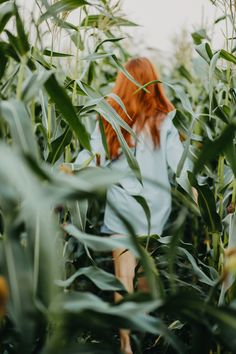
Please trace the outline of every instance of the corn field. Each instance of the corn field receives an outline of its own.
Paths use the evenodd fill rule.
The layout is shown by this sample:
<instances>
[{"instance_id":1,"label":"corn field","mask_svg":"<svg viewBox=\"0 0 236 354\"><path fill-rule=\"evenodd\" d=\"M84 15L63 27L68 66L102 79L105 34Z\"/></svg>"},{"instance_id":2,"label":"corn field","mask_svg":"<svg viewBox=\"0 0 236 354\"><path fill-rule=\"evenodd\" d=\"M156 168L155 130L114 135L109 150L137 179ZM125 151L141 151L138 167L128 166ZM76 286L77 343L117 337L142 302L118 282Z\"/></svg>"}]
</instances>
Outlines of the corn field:
<instances>
[{"instance_id":1,"label":"corn field","mask_svg":"<svg viewBox=\"0 0 236 354\"><path fill-rule=\"evenodd\" d=\"M189 59L181 49L170 67L162 76L164 87L176 109L174 123L183 141L184 151L178 167L179 174L187 157L192 160L194 167L188 177L191 184L198 192L198 205L172 180L172 212L163 235L146 235L136 238L131 220L122 219L128 231L125 247L134 252L147 280L149 292L128 293L114 274L111 251L122 242L100 233L108 187L120 182L122 176L105 167L89 167L94 156L90 144L90 135L94 129L96 118L102 116L117 128L117 134L122 136L121 117L106 103L118 71L122 72L142 90L126 70L124 64L132 55L132 41L126 34L126 28L138 26L123 14L121 1L105 0L34 0L32 10L26 11L20 2L12 0L0 0L0 354L74 354L79 353L103 354L120 353L118 332L120 327L130 329L134 353L227 354L236 352L236 71L236 2L232 0L211 0L213 12L216 6L221 14L212 26L222 25L224 46L215 52L208 28L200 28L191 34L193 51L188 52ZM131 168L137 173L137 163L126 143L121 147ZM81 166L74 163L81 149L91 150L91 159ZM114 290L123 295L123 301L114 304ZM150 223L147 204L143 203L146 216ZM133 282L137 289L138 271ZM121 106L122 102L118 97L114 97ZM75 20L71 17L76 12Z\"/></svg>"}]
</instances>

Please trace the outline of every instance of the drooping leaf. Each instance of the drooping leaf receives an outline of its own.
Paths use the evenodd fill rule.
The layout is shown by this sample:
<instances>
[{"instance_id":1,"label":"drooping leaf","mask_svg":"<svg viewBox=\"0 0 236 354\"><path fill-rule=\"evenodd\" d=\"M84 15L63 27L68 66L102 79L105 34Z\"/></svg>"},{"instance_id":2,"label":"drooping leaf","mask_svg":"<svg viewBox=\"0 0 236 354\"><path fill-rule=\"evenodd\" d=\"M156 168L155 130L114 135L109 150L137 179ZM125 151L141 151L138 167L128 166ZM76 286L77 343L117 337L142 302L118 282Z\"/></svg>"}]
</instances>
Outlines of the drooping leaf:
<instances>
[{"instance_id":1,"label":"drooping leaf","mask_svg":"<svg viewBox=\"0 0 236 354\"><path fill-rule=\"evenodd\" d=\"M199 55L209 64L211 59L212 59L213 55L210 45L207 43L204 43L197 45L195 48Z\"/></svg>"},{"instance_id":2,"label":"drooping leaf","mask_svg":"<svg viewBox=\"0 0 236 354\"><path fill-rule=\"evenodd\" d=\"M112 60L113 64L117 67L117 69L121 72L136 86L140 89L142 89L146 92L148 92L147 88L146 90L146 85L142 85L136 80L135 80L125 67L122 65L118 59L115 54L111 53L93 53L86 57L82 59L85 60L95 60L108 57Z\"/></svg>"},{"instance_id":3,"label":"drooping leaf","mask_svg":"<svg viewBox=\"0 0 236 354\"><path fill-rule=\"evenodd\" d=\"M19 148L26 154L33 155L37 160L38 156L38 150L35 139L33 133L31 122L30 118L26 109L26 108L22 102L13 99L9 101L1 101L0 106L0 117L2 118L9 124L14 146L19 149Z\"/></svg>"},{"instance_id":4,"label":"drooping leaf","mask_svg":"<svg viewBox=\"0 0 236 354\"><path fill-rule=\"evenodd\" d=\"M71 57L74 55L72 54L66 53L56 52L48 49L44 49L43 51L43 55L51 57Z\"/></svg>"},{"instance_id":5,"label":"drooping leaf","mask_svg":"<svg viewBox=\"0 0 236 354\"><path fill-rule=\"evenodd\" d=\"M232 141L234 137L236 128L236 126L233 122L224 129L222 133L218 138L213 141L208 140L204 145L203 149L202 149L196 162L194 168L194 174L195 174L200 171L201 171L205 164L211 161L219 154L224 152Z\"/></svg>"},{"instance_id":6,"label":"drooping leaf","mask_svg":"<svg viewBox=\"0 0 236 354\"><path fill-rule=\"evenodd\" d=\"M116 239L109 237L104 237L86 234L77 229L72 225L66 225L64 228L66 232L70 235L74 237L83 244L95 251L101 252L105 252L114 250L116 248L126 248L135 252L135 248L129 238L130 237L125 237L121 239L118 238Z\"/></svg>"},{"instance_id":7,"label":"drooping leaf","mask_svg":"<svg viewBox=\"0 0 236 354\"><path fill-rule=\"evenodd\" d=\"M24 83L22 90L21 98L26 102L28 102L36 97L39 92L43 87L45 83L52 74L52 72L50 71L42 70L34 73L27 78Z\"/></svg>"},{"instance_id":8,"label":"drooping leaf","mask_svg":"<svg viewBox=\"0 0 236 354\"><path fill-rule=\"evenodd\" d=\"M113 62L117 68L119 70L132 82L139 88L141 88L146 92L148 92L148 90L138 82L137 83L137 79L136 81L132 76L120 62L114 54L112 54L111 57Z\"/></svg>"},{"instance_id":9,"label":"drooping leaf","mask_svg":"<svg viewBox=\"0 0 236 354\"><path fill-rule=\"evenodd\" d=\"M3 31L7 23L14 14L14 1L9 1L2 3L0 6L0 33Z\"/></svg>"},{"instance_id":10,"label":"drooping leaf","mask_svg":"<svg viewBox=\"0 0 236 354\"><path fill-rule=\"evenodd\" d=\"M30 46L28 41L28 37L25 31L24 27L23 22L19 14L18 9L16 5L14 5L15 15L16 19L17 37L18 48L20 48L20 52L22 56L30 50Z\"/></svg>"},{"instance_id":11,"label":"drooping leaf","mask_svg":"<svg viewBox=\"0 0 236 354\"><path fill-rule=\"evenodd\" d=\"M21 55L23 56L26 52L24 46L23 48L21 42L18 36L14 36L10 31L6 30L5 31L6 35L7 34L9 42L11 46L17 54L17 56L14 56L18 59L16 60L19 61L21 60L19 59Z\"/></svg>"},{"instance_id":12,"label":"drooping leaf","mask_svg":"<svg viewBox=\"0 0 236 354\"><path fill-rule=\"evenodd\" d=\"M221 231L222 226L221 223L220 217L216 210L216 205L214 196L212 192L209 187L205 184L206 185L199 185L196 178L194 174L190 172L188 172L189 180L191 184L198 192L198 202L202 216L207 224L210 231L214 232L217 231Z\"/></svg>"},{"instance_id":13,"label":"drooping leaf","mask_svg":"<svg viewBox=\"0 0 236 354\"><path fill-rule=\"evenodd\" d=\"M182 87L179 85L174 85L167 82L162 81L158 80L154 80L147 83L138 88L135 92L136 93L143 89L147 89L148 91L148 86L157 83L157 84L159 83L163 84L172 89L180 100L184 109L192 115L195 115L193 111L192 106L190 102L189 98Z\"/></svg>"},{"instance_id":14,"label":"drooping leaf","mask_svg":"<svg viewBox=\"0 0 236 354\"><path fill-rule=\"evenodd\" d=\"M73 30L77 32L78 32L79 28L80 27L76 26L73 24L57 17L55 17L52 19L53 21L58 27L68 29Z\"/></svg>"},{"instance_id":15,"label":"drooping leaf","mask_svg":"<svg viewBox=\"0 0 236 354\"><path fill-rule=\"evenodd\" d=\"M207 34L205 29L201 29L201 30L194 32L191 34L195 44L198 45L200 45L202 42L202 40L207 39L209 40L209 38Z\"/></svg>"},{"instance_id":16,"label":"drooping leaf","mask_svg":"<svg viewBox=\"0 0 236 354\"><path fill-rule=\"evenodd\" d=\"M180 65L179 69L178 67L178 70L183 77L185 77L191 84L194 80L193 77L189 70L183 65Z\"/></svg>"},{"instance_id":17,"label":"drooping leaf","mask_svg":"<svg viewBox=\"0 0 236 354\"><path fill-rule=\"evenodd\" d=\"M118 42L124 39L126 37L120 37L116 38L109 38L105 39L99 43L97 45L94 51L95 52L97 52L100 47L105 43L110 42L115 43L113 42Z\"/></svg>"},{"instance_id":18,"label":"drooping leaf","mask_svg":"<svg viewBox=\"0 0 236 354\"><path fill-rule=\"evenodd\" d=\"M144 211L147 219L148 229L148 236L150 235L151 225L151 214L149 206L147 202L144 197L143 197L140 195L133 195L133 198L140 204Z\"/></svg>"},{"instance_id":19,"label":"drooping leaf","mask_svg":"<svg viewBox=\"0 0 236 354\"><path fill-rule=\"evenodd\" d=\"M191 264L193 268L193 270L196 275L201 282L206 284L210 286L214 286L215 283L217 283L206 275L197 263L195 259L186 249L182 247L178 247L178 251L184 255L185 255L188 260Z\"/></svg>"},{"instance_id":20,"label":"drooping leaf","mask_svg":"<svg viewBox=\"0 0 236 354\"><path fill-rule=\"evenodd\" d=\"M210 61L209 72L209 101L210 99L209 105L210 117L212 113L212 103L214 91L215 78L215 74L218 58L219 60L220 53L218 52L216 52L213 56Z\"/></svg>"},{"instance_id":21,"label":"drooping leaf","mask_svg":"<svg viewBox=\"0 0 236 354\"><path fill-rule=\"evenodd\" d=\"M87 267L83 267L74 273L71 277L64 281L58 280L56 281L57 285L65 287L69 287L78 277L82 275L87 277L88 278L99 288L103 290L110 291L125 291L125 289L123 285L114 275L94 266L91 266Z\"/></svg>"},{"instance_id":22,"label":"drooping leaf","mask_svg":"<svg viewBox=\"0 0 236 354\"><path fill-rule=\"evenodd\" d=\"M234 352L236 349L236 339L234 336L236 329L236 316L235 309L231 307L219 307L208 304L200 299L198 294L196 294L189 292L184 293L179 293L178 295L174 296L167 301L163 308L170 313L178 313L188 321L200 324L204 326L204 329L207 333L208 337L210 332L214 336L229 349ZM206 321L207 317L211 323L210 327ZM217 331L213 330L217 327Z\"/></svg>"},{"instance_id":23,"label":"drooping leaf","mask_svg":"<svg viewBox=\"0 0 236 354\"><path fill-rule=\"evenodd\" d=\"M233 63L234 64L236 64L236 56L230 53L223 49L220 52L221 59L222 58L226 60Z\"/></svg>"},{"instance_id":24,"label":"drooping leaf","mask_svg":"<svg viewBox=\"0 0 236 354\"><path fill-rule=\"evenodd\" d=\"M58 1L49 7L46 12L42 15L41 16L39 20L41 22L51 17L55 17L59 14L63 12L71 11L76 9L79 7L90 4L87 1L83 0L62 0Z\"/></svg>"},{"instance_id":25,"label":"drooping leaf","mask_svg":"<svg viewBox=\"0 0 236 354\"><path fill-rule=\"evenodd\" d=\"M77 324L86 322L87 326L86 327L91 329L91 325L93 322L93 329L96 323L97 330L102 327L105 332L111 328L110 323L113 318L113 327L118 324L123 328L127 327L138 330L142 332L147 332L157 334L161 334L170 345L174 347L177 352L182 354L186 354L186 348L182 343L167 327L160 319L158 319L146 314L162 304L161 300L141 302L125 302L112 306L102 300L98 297L90 293L82 292L73 292L75 293L66 294L62 297L58 297L52 304L50 310L51 314L56 314L61 310L68 315L75 315ZM92 314L92 319L96 319L96 322L88 320Z\"/></svg>"},{"instance_id":26,"label":"drooping leaf","mask_svg":"<svg viewBox=\"0 0 236 354\"><path fill-rule=\"evenodd\" d=\"M44 84L47 91L52 100L54 101L58 109L62 114L64 119L67 121L71 128L76 134L80 142L86 149L90 150L89 136L83 124L77 115L70 99L65 90L60 86L55 77L53 73L49 78Z\"/></svg>"},{"instance_id":27,"label":"drooping leaf","mask_svg":"<svg viewBox=\"0 0 236 354\"><path fill-rule=\"evenodd\" d=\"M216 24L226 19L227 16L223 15L223 16L218 17L215 21L214 23Z\"/></svg>"},{"instance_id":28,"label":"drooping leaf","mask_svg":"<svg viewBox=\"0 0 236 354\"><path fill-rule=\"evenodd\" d=\"M61 135L53 141L52 140L51 146L51 150L47 158L47 162L53 164L59 159L65 148L71 142L72 134L72 133L68 126L63 133L62 135Z\"/></svg>"},{"instance_id":29,"label":"drooping leaf","mask_svg":"<svg viewBox=\"0 0 236 354\"><path fill-rule=\"evenodd\" d=\"M6 57L6 53L3 47L0 42L0 54L1 58L0 65L0 81L3 76L4 75L8 60L7 55Z\"/></svg>"},{"instance_id":30,"label":"drooping leaf","mask_svg":"<svg viewBox=\"0 0 236 354\"><path fill-rule=\"evenodd\" d=\"M109 26L120 26L118 27L124 26L128 26L128 27L132 26L137 26L137 24L126 19L120 17L110 16L110 17L102 15L88 15L83 19L81 23L81 27L86 27L84 26L93 27L97 27L105 21L109 20Z\"/></svg>"},{"instance_id":31,"label":"drooping leaf","mask_svg":"<svg viewBox=\"0 0 236 354\"><path fill-rule=\"evenodd\" d=\"M104 149L106 153L107 158L110 159L110 154L107 142L107 140L104 127L101 117L99 115L99 125L102 141Z\"/></svg>"},{"instance_id":32,"label":"drooping leaf","mask_svg":"<svg viewBox=\"0 0 236 354\"><path fill-rule=\"evenodd\" d=\"M45 193L44 186L39 180L31 171L22 151L17 151L2 143L0 147L0 158L1 162L0 177L0 190L1 208L6 216L7 223L5 226L5 245L4 245L9 286L10 286L11 300L9 303L9 314L14 321L14 328L20 334L17 346L19 351L27 353L33 345L35 339L34 335L37 325L36 319L41 321L37 306L35 306L35 300L43 308L47 307L51 297L55 298L55 287L53 287L53 280L56 274L56 259L54 251L55 244L53 240L58 230L56 226L54 218L51 212L51 205ZM21 223L24 223L24 228L27 233L27 247L21 245L22 230ZM21 206L13 211L12 207L15 205ZM27 332L27 336L21 335Z\"/></svg>"}]
</instances>

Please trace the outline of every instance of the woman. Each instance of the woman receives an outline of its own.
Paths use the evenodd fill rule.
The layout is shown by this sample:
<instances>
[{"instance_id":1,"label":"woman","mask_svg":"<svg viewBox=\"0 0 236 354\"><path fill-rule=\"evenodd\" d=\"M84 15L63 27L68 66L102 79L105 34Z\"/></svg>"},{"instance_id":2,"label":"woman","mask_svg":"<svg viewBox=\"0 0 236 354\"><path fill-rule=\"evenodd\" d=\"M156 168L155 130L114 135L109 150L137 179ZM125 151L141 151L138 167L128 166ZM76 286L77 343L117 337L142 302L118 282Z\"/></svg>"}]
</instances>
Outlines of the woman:
<instances>
[{"instance_id":1,"label":"woman","mask_svg":"<svg viewBox=\"0 0 236 354\"><path fill-rule=\"evenodd\" d=\"M174 107L165 95L162 85L156 82L147 86L146 90L140 89L121 72L117 76L113 91L122 101L126 108L126 113L114 96L108 99L108 103L135 132L138 138L136 142L127 131L121 128L123 135L127 143L133 152L139 165L143 180L142 185L130 168L122 151L115 131L105 118L102 119L108 147L110 154L110 162L106 157L98 124L97 124L91 140L92 149L95 154L99 154L99 163L104 166L109 163L110 168L129 172L129 176L121 180L119 185L112 186L107 193L107 204L105 209L104 224L101 232L110 234L114 237L121 237L127 233L127 229L111 205L116 206L119 213L131 222L137 236L148 234L148 223L143 209L133 196L140 195L145 198L149 206L151 214L151 234L161 234L171 211L171 190L168 173L168 167L175 173L183 151L183 147L180 140L178 132L172 121L175 114ZM133 292L133 281L136 262L132 253L123 249L113 251L115 270L116 275L124 285L129 292ZM141 86L159 79L157 73L150 61L146 58L131 59L124 67ZM187 192L192 193L188 182L187 171L190 167L187 160L177 181ZM132 353L129 335L129 331L121 330L121 349L126 353ZM91 156L84 149L77 158L76 163L81 164ZM115 294L115 301L120 300L120 294Z\"/></svg>"}]
</instances>

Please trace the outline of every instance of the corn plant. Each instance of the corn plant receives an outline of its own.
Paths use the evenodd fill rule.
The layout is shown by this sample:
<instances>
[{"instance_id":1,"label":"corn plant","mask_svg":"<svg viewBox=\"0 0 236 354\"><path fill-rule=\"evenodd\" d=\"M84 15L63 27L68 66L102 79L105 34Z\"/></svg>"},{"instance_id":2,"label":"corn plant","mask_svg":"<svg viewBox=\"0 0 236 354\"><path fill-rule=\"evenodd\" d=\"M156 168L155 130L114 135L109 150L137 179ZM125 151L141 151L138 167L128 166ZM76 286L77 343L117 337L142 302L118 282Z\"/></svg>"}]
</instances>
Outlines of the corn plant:
<instances>
[{"instance_id":1,"label":"corn plant","mask_svg":"<svg viewBox=\"0 0 236 354\"><path fill-rule=\"evenodd\" d=\"M132 221L122 219L128 230L126 239L122 242L100 234L99 229L102 220L107 189L125 176L100 167L76 166L74 162L79 151L84 148L91 152L90 135L97 117L101 115L113 125L121 142L123 128L133 133L106 101L118 70L120 70L141 89L140 84L131 77L122 64L131 56L125 48L125 26L136 26L122 15L120 1L87 1L83 0L35 1L30 22L26 24L20 2L0 0L0 85L1 89L0 112L0 230L1 234L0 243L0 352L5 353L119 353L118 328L132 329L132 339L135 352L166 353L233 353L236 349L235 332L236 328L235 297L235 200L236 196L235 167L235 54L235 3L231 1L215 1L213 6L220 6L225 13L218 20L226 23L226 48L216 52L212 50L207 33L204 29L192 34L198 57L193 60L192 69L178 66L165 83L178 110L174 121L184 140L185 149L177 173L181 171L185 158L189 155L194 163L194 170L189 175L190 184L198 190L198 208L181 188L173 184L173 212L164 235L144 235L138 240L133 232ZM143 268L150 290L148 294L139 293L127 294L123 286L113 274L111 251L120 245L132 250ZM122 148L130 166L140 179L138 164L124 142ZM124 297L118 305L113 303L113 291L119 291ZM143 200L142 205L149 220L147 203ZM76 12L76 25L69 17ZM123 107L120 97L113 98ZM66 49L60 44L66 39ZM138 273L134 281L136 286Z\"/></svg>"}]
</instances>

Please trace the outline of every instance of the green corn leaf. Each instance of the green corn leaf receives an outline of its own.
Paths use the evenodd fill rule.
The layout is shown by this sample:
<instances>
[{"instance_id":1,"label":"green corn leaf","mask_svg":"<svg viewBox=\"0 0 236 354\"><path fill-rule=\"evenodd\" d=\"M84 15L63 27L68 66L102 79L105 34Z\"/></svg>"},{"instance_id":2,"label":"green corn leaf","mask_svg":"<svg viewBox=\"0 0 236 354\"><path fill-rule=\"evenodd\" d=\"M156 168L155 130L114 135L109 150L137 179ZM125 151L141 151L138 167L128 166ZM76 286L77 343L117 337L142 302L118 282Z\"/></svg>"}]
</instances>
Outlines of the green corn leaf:
<instances>
[{"instance_id":1,"label":"green corn leaf","mask_svg":"<svg viewBox=\"0 0 236 354\"><path fill-rule=\"evenodd\" d=\"M222 133L218 138L213 141L207 141L204 145L203 149L202 149L196 162L194 168L194 174L195 174L201 171L205 164L211 161L218 155L224 152L232 141L234 137L236 128L235 124L231 123L224 129Z\"/></svg>"},{"instance_id":2,"label":"green corn leaf","mask_svg":"<svg viewBox=\"0 0 236 354\"><path fill-rule=\"evenodd\" d=\"M236 313L235 308L231 307L218 307L207 303L199 298L199 294L195 294L190 292L181 292L177 295L172 297L168 300L162 308L170 314L177 313L186 319L190 323L194 322L196 324L203 326L204 330L204 334L206 331L206 341L210 334L214 336L218 339L217 340L223 343L230 351L234 352L236 349L236 340L234 336L236 329ZM208 326L209 321L212 325ZM217 331L214 330L217 326Z\"/></svg>"},{"instance_id":3,"label":"green corn leaf","mask_svg":"<svg viewBox=\"0 0 236 354\"><path fill-rule=\"evenodd\" d=\"M14 1L7 1L0 5L0 33L3 31L7 23L14 14Z\"/></svg>"},{"instance_id":4,"label":"green corn leaf","mask_svg":"<svg viewBox=\"0 0 236 354\"><path fill-rule=\"evenodd\" d=\"M17 6L16 5L14 6L16 21L17 35L18 48L20 48L20 52L22 56L23 55L27 53L30 49L30 45L28 41L28 37L25 31L24 27L23 22L19 14Z\"/></svg>"},{"instance_id":5,"label":"green corn leaf","mask_svg":"<svg viewBox=\"0 0 236 354\"><path fill-rule=\"evenodd\" d=\"M121 239L118 238L116 239L109 237L104 237L92 235L87 234L79 230L72 225L66 225L64 228L66 232L70 235L74 237L83 244L95 251L102 252L112 251L113 250L117 248L126 248L133 251L138 257L135 248L133 244L130 240L129 237L125 237Z\"/></svg>"},{"instance_id":6,"label":"green corn leaf","mask_svg":"<svg viewBox=\"0 0 236 354\"><path fill-rule=\"evenodd\" d=\"M212 59L213 55L210 45L207 43L203 43L201 44L196 46L195 48L199 55L209 64L211 59Z\"/></svg>"},{"instance_id":7,"label":"green corn leaf","mask_svg":"<svg viewBox=\"0 0 236 354\"><path fill-rule=\"evenodd\" d=\"M41 70L38 72L36 72L29 76L25 81L22 90L21 99L26 102L28 102L36 98L34 97L37 96L39 92L43 87L45 83L49 78L52 74L52 71Z\"/></svg>"},{"instance_id":8,"label":"green corn leaf","mask_svg":"<svg viewBox=\"0 0 236 354\"><path fill-rule=\"evenodd\" d=\"M40 17L39 22L45 21L47 19L51 17L55 17L59 14L63 12L66 12L74 10L80 7L85 5L89 5L89 3L87 1L83 0L62 0L58 1L49 7L45 13Z\"/></svg>"},{"instance_id":9,"label":"green corn leaf","mask_svg":"<svg viewBox=\"0 0 236 354\"><path fill-rule=\"evenodd\" d=\"M43 51L43 55L51 57L71 57L75 56L73 54L65 53L58 52L52 51L48 49L44 49Z\"/></svg>"},{"instance_id":10,"label":"green corn leaf","mask_svg":"<svg viewBox=\"0 0 236 354\"><path fill-rule=\"evenodd\" d=\"M202 42L202 40L207 39L209 40L209 36L208 38L207 33L205 29L202 29L198 31L192 33L191 35L193 39L195 44L198 45L200 45Z\"/></svg>"},{"instance_id":11,"label":"green corn leaf","mask_svg":"<svg viewBox=\"0 0 236 354\"><path fill-rule=\"evenodd\" d=\"M58 83L53 73L49 78L44 85L48 93L51 98L55 103L57 108L62 114L64 118L68 123L70 127L76 134L80 142L86 149L90 150L89 136L84 126L80 120L77 116L75 110L69 97L64 89Z\"/></svg>"},{"instance_id":12,"label":"green corn leaf","mask_svg":"<svg viewBox=\"0 0 236 354\"><path fill-rule=\"evenodd\" d=\"M235 64L236 64L236 56L230 53L223 49L220 52L220 57L226 60Z\"/></svg>"},{"instance_id":13,"label":"green corn leaf","mask_svg":"<svg viewBox=\"0 0 236 354\"><path fill-rule=\"evenodd\" d=\"M132 27L138 26L135 23L120 17L99 15L88 15L83 19L81 23L81 27L98 27L102 25L102 23L106 21L107 23L107 19L109 19L109 23L108 21L110 27L115 26L119 26L119 27L123 26Z\"/></svg>"},{"instance_id":14,"label":"green corn leaf","mask_svg":"<svg viewBox=\"0 0 236 354\"><path fill-rule=\"evenodd\" d=\"M94 51L95 52L99 51L98 50L104 43L111 42L113 43L118 42L124 39L126 37L121 37L117 38L109 38L102 41L98 43Z\"/></svg>"},{"instance_id":15,"label":"green corn leaf","mask_svg":"<svg viewBox=\"0 0 236 354\"><path fill-rule=\"evenodd\" d=\"M25 106L22 102L13 99L8 101L1 101L0 106L0 117L6 121L9 124L14 146L22 151L26 154L33 155L37 160L38 156L38 150L34 136L32 128L31 121Z\"/></svg>"},{"instance_id":16,"label":"green corn leaf","mask_svg":"<svg viewBox=\"0 0 236 354\"><path fill-rule=\"evenodd\" d=\"M110 154L107 142L104 126L100 115L99 117L99 125L102 141L104 149L106 153L107 158L110 159Z\"/></svg>"},{"instance_id":17,"label":"green corn leaf","mask_svg":"<svg viewBox=\"0 0 236 354\"><path fill-rule=\"evenodd\" d=\"M151 224L151 214L149 206L145 198L140 195L133 195L133 198L140 204L143 209L145 213L146 219L147 217L148 231L148 236L150 236ZM149 240L147 240L147 242L146 249L148 246Z\"/></svg>"},{"instance_id":18,"label":"green corn leaf","mask_svg":"<svg viewBox=\"0 0 236 354\"><path fill-rule=\"evenodd\" d=\"M57 285L65 287L69 287L78 277L82 275L87 277L89 279L99 288L106 291L125 291L125 289L122 283L113 275L97 267L93 266L88 266L90 267L83 267L81 268L71 276L71 277L64 281L57 280L56 283Z\"/></svg>"},{"instance_id":19,"label":"green corn leaf","mask_svg":"<svg viewBox=\"0 0 236 354\"><path fill-rule=\"evenodd\" d=\"M70 144L72 137L72 133L68 126L62 135L61 135L51 143L51 150L47 158L47 162L53 164L59 159L63 152L65 148L68 144Z\"/></svg>"},{"instance_id":20,"label":"green corn leaf","mask_svg":"<svg viewBox=\"0 0 236 354\"><path fill-rule=\"evenodd\" d=\"M212 192L209 187L205 184L206 185L199 185L196 178L194 174L190 172L188 172L189 180L191 184L198 192L198 203L200 208L201 214L206 223L207 223L209 230L213 232L220 231L222 227L220 217L216 210L216 205L214 196Z\"/></svg>"}]
</instances>

